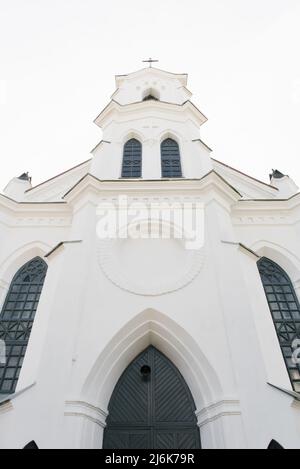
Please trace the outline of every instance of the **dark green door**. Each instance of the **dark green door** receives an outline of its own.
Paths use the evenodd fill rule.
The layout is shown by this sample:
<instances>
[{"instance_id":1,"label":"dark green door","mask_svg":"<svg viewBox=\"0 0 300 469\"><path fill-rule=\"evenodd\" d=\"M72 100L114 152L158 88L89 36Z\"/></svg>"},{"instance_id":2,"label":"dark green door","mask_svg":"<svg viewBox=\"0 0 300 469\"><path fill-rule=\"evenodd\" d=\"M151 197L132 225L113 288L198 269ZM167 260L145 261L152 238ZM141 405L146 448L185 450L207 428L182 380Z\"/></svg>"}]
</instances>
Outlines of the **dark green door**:
<instances>
[{"instance_id":1,"label":"dark green door","mask_svg":"<svg viewBox=\"0 0 300 469\"><path fill-rule=\"evenodd\" d=\"M173 364L158 350L151 346L135 359L124 372L116 386L109 405L109 414L105 431L103 448L108 449L197 449L201 448L199 430L195 413L195 405L189 389L181 374Z\"/></svg>"}]
</instances>

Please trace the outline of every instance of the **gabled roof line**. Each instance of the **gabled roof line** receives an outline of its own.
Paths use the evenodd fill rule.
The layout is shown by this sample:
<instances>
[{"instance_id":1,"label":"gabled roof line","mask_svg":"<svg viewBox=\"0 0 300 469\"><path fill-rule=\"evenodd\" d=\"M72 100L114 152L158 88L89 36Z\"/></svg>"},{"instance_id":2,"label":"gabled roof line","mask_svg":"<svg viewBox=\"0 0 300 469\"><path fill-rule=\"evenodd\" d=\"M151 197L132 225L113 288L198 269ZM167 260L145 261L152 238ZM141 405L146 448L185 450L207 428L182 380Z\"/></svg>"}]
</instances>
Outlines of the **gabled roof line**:
<instances>
[{"instance_id":1,"label":"gabled roof line","mask_svg":"<svg viewBox=\"0 0 300 469\"><path fill-rule=\"evenodd\" d=\"M101 140L91 151L90 153L92 153L103 143L111 144L111 142L109 141Z\"/></svg>"},{"instance_id":2,"label":"gabled roof line","mask_svg":"<svg viewBox=\"0 0 300 469\"><path fill-rule=\"evenodd\" d=\"M18 204L19 202L6 195L2 193L0 195L1 198L4 198L9 201L14 203Z\"/></svg>"},{"instance_id":3,"label":"gabled roof line","mask_svg":"<svg viewBox=\"0 0 300 469\"><path fill-rule=\"evenodd\" d=\"M202 139L198 138L197 139L193 139L192 142L199 142L207 148L207 150L211 151L209 152L213 152L213 151Z\"/></svg>"},{"instance_id":4,"label":"gabled roof line","mask_svg":"<svg viewBox=\"0 0 300 469\"><path fill-rule=\"evenodd\" d=\"M211 170L202 177L200 178L174 178L152 179L139 179L139 182L145 182L147 183L158 182L162 183L167 182L182 182L184 183L193 181L196 182L200 182L212 174L216 175L220 180L224 183L239 196L242 197L242 194L233 186L217 172L215 170ZM102 180L91 174L87 172L87 174L77 181L77 183L72 187L63 195L63 200L83 181L87 178L90 177L96 181L100 183L120 183L137 182L135 178L133 179L124 178L107 180Z\"/></svg>"},{"instance_id":5,"label":"gabled roof line","mask_svg":"<svg viewBox=\"0 0 300 469\"><path fill-rule=\"evenodd\" d=\"M279 191L279 189L278 188L274 186L264 182L243 172L233 167L218 160L214 158L210 158L217 163L242 175L254 181L264 185L277 191Z\"/></svg>"},{"instance_id":6,"label":"gabled roof line","mask_svg":"<svg viewBox=\"0 0 300 469\"><path fill-rule=\"evenodd\" d=\"M90 157L89 159L67 170L47 180L42 182L35 186L31 188L26 190L25 193L27 193L41 186L54 180L59 177L64 175L71 171L76 169L91 161L92 160Z\"/></svg>"},{"instance_id":7,"label":"gabled roof line","mask_svg":"<svg viewBox=\"0 0 300 469\"><path fill-rule=\"evenodd\" d=\"M120 87L120 83L122 80L129 79L143 72L146 73L150 71L155 71L166 75L173 76L176 80L176 78L181 82L183 87L187 90L188 93L193 94L188 90L187 86L188 80L188 74L186 73L175 73L155 67L144 67L144 68L125 74L121 74L115 75L115 79L116 89L113 94L112 97L119 91Z\"/></svg>"},{"instance_id":8,"label":"gabled roof line","mask_svg":"<svg viewBox=\"0 0 300 469\"><path fill-rule=\"evenodd\" d=\"M188 73L177 73L171 72L155 67L152 66L150 69L150 67L146 67L136 70L136 71L125 74L119 74L115 75L115 79L123 78L145 71L152 70L165 73L166 74L173 75L179 77L186 77L187 80L188 78Z\"/></svg>"},{"instance_id":9,"label":"gabled roof line","mask_svg":"<svg viewBox=\"0 0 300 469\"><path fill-rule=\"evenodd\" d=\"M206 175L208 175L212 173L216 174L220 179L234 191L242 198L243 197L241 193L233 186L222 176L216 171L215 170L211 170L213 171L209 171L211 172Z\"/></svg>"}]
</instances>

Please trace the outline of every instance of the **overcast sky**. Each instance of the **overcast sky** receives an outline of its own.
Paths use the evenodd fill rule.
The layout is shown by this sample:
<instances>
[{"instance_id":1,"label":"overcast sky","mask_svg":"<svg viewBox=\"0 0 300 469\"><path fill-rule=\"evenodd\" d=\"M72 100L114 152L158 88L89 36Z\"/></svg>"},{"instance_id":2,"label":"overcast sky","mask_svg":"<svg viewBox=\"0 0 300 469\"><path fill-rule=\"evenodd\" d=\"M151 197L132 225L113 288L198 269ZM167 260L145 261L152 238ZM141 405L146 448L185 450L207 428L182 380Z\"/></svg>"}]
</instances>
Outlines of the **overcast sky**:
<instances>
[{"instance_id":1,"label":"overcast sky","mask_svg":"<svg viewBox=\"0 0 300 469\"><path fill-rule=\"evenodd\" d=\"M214 150L214 157L266 181L272 167L290 175L300 184L300 0L31 0L0 0L0 189L4 187L9 180L25 171L29 171L35 184L89 158L91 149L101 140L101 132L92 121L109 100L114 90L114 75L127 73L143 68L141 60L151 56L160 60L159 67L176 73L189 72L189 89L194 93L193 100L210 120L202 127L201 136Z\"/></svg>"}]
</instances>

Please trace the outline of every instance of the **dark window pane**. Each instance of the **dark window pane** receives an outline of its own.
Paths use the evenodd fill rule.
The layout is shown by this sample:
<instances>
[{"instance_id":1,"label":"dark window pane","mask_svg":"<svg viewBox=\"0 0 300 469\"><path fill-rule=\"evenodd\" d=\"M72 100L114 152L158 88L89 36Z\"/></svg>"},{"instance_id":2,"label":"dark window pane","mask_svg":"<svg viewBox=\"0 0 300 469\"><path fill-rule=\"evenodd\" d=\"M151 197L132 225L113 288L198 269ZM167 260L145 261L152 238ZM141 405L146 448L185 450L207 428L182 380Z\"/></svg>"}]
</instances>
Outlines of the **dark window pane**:
<instances>
[{"instance_id":1,"label":"dark window pane","mask_svg":"<svg viewBox=\"0 0 300 469\"><path fill-rule=\"evenodd\" d=\"M6 364L0 368L0 394L14 393L29 339L36 309L47 271L47 264L40 258L35 258L20 269L13 280L6 298L0 317L0 338L5 341L6 347Z\"/></svg>"},{"instance_id":2,"label":"dark window pane","mask_svg":"<svg viewBox=\"0 0 300 469\"><path fill-rule=\"evenodd\" d=\"M124 146L123 156L122 173L122 178L137 178L141 177L142 173L142 146L140 142L135 139L130 139Z\"/></svg>"},{"instance_id":3,"label":"dark window pane","mask_svg":"<svg viewBox=\"0 0 300 469\"><path fill-rule=\"evenodd\" d=\"M277 333L278 338L293 387L295 391L299 391L300 387L299 378L300 365L296 365L292 360L293 348L292 346L295 339L300 339L300 307L299 302L290 278L282 268L272 261L266 258L262 258L258 263L258 267L265 290L267 299ZM275 291L276 295L271 294Z\"/></svg>"},{"instance_id":4,"label":"dark window pane","mask_svg":"<svg viewBox=\"0 0 300 469\"><path fill-rule=\"evenodd\" d=\"M161 147L161 157L162 173L162 177L174 178L176 177L180 178L182 175L181 162L179 148L177 142L172 139L168 138L162 142Z\"/></svg>"}]
</instances>

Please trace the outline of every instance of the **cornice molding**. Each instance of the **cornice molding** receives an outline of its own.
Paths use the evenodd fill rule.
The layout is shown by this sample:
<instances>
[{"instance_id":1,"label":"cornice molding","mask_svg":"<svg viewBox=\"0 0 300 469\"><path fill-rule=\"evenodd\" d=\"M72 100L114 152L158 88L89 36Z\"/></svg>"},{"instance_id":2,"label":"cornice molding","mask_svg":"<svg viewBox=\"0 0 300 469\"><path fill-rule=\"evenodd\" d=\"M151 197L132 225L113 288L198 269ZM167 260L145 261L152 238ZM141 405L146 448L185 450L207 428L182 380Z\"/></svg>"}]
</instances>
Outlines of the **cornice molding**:
<instances>
[{"instance_id":1,"label":"cornice molding","mask_svg":"<svg viewBox=\"0 0 300 469\"><path fill-rule=\"evenodd\" d=\"M217 192L223 196L229 204L235 204L241 197L240 193L215 171L211 171L199 179L187 179L183 178L177 179L171 179L147 180L141 179L138 181L134 179L101 180L90 174L89 174L76 183L64 196L64 200L73 203L83 192L92 191L96 194L102 193L102 195L110 193L113 194L136 194L137 197L146 195L155 191L159 197L162 193L166 196L176 193L181 194L193 194L197 196L206 192L213 191Z\"/></svg>"},{"instance_id":2,"label":"cornice molding","mask_svg":"<svg viewBox=\"0 0 300 469\"><path fill-rule=\"evenodd\" d=\"M298 193L293 196L287 199L281 199L277 198L269 199L241 199L238 204L236 208L238 210L263 210L271 211L272 210L289 210L299 208L300 204L300 193Z\"/></svg>"},{"instance_id":3,"label":"cornice molding","mask_svg":"<svg viewBox=\"0 0 300 469\"><path fill-rule=\"evenodd\" d=\"M196 411L196 415L198 420L198 424L200 428L223 417L234 416L242 416L240 405L240 401L235 399L227 399L212 404L207 407L200 410L201 411Z\"/></svg>"},{"instance_id":4,"label":"cornice molding","mask_svg":"<svg viewBox=\"0 0 300 469\"><path fill-rule=\"evenodd\" d=\"M72 207L68 206L67 201L55 202L17 202L0 195L0 223L5 226L10 227L44 226L59 227L65 227L70 225L72 214Z\"/></svg>"},{"instance_id":5,"label":"cornice molding","mask_svg":"<svg viewBox=\"0 0 300 469\"><path fill-rule=\"evenodd\" d=\"M37 211L38 210L42 211L43 210L47 210L51 209L52 211L56 210L57 211L63 211L67 205L65 201L48 202L39 202L33 201L19 202L7 197L0 193L0 207L14 212L19 212L21 211L28 212L31 210Z\"/></svg>"},{"instance_id":6,"label":"cornice molding","mask_svg":"<svg viewBox=\"0 0 300 469\"><path fill-rule=\"evenodd\" d=\"M207 118L189 99L181 104L172 103L168 102L151 100L147 101L141 101L128 104L121 104L116 101L111 100L105 108L101 112L94 121L95 124L101 128L106 125L107 121L111 118L114 112L116 112L120 115L126 115L126 119L129 113L136 113L137 117L142 112L144 118L150 110L157 112L162 110L164 112L168 111L170 112L182 114L184 111L188 111L199 126L202 126L207 120Z\"/></svg>"},{"instance_id":7,"label":"cornice molding","mask_svg":"<svg viewBox=\"0 0 300 469\"><path fill-rule=\"evenodd\" d=\"M98 407L96 407L86 402L82 401L65 401L65 410L64 415L67 417L82 417L98 425L102 428L106 428L106 421L108 414L106 411Z\"/></svg>"}]
</instances>

